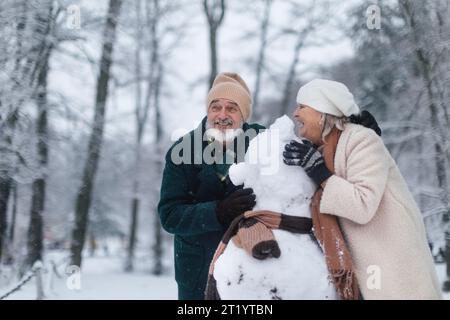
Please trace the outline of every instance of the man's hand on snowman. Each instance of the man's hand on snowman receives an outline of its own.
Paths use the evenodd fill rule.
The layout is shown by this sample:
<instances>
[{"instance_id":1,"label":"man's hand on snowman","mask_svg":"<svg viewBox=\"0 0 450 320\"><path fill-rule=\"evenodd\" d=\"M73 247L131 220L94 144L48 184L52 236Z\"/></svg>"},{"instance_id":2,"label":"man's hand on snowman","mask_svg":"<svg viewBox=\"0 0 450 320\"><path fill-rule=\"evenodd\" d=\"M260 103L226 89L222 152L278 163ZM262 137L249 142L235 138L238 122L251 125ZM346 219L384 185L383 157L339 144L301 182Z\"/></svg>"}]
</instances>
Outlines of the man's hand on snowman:
<instances>
[{"instance_id":1,"label":"man's hand on snowman","mask_svg":"<svg viewBox=\"0 0 450 320\"><path fill-rule=\"evenodd\" d=\"M235 218L245 212L245 211L252 210L256 203L256 196L251 188L246 188L242 189L239 189L231 193L224 199L217 202L216 214L219 222L225 227L227 228Z\"/></svg>"},{"instance_id":2,"label":"man's hand on snowman","mask_svg":"<svg viewBox=\"0 0 450 320\"><path fill-rule=\"evenodd\" d=\"M303 144L293 140L288 144L286 144L283 154L284 159L284 163L288 165L293 165L300 166L304 168L308 176L319 186L330 177L333 175L326 166L324 160L322 156L315 146L310 141L306 140L302 140Z\"/></svg>"},{"instance_id":3,"label":"man's hand on snowman","mask_svg":"<svg viewBox=\"0 0 450 320\"><path fill-rule=\"evenodd\" d=\"M237 190L245 188L243 184L239 185L234 185L229 176L228 174L223 182L223 183L225 187L225 196L227 196Z\"/></svg>"}]
</instances>

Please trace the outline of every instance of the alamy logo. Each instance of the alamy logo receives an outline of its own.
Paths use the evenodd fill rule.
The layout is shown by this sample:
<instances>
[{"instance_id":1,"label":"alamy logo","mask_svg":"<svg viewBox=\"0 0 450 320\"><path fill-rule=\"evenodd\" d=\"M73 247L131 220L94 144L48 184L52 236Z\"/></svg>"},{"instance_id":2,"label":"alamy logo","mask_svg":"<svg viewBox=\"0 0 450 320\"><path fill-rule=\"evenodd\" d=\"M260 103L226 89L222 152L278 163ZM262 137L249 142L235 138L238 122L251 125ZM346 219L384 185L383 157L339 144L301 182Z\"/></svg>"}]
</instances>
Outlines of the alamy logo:
<instances>
[{"instance_id":1,"label":"alamy logo","mask_svg":"<svg viewBox=\"0 0 450 320\"><path fill-rule=\"evenodd\" d=\"M366 25L369 30L380 30L381 28L381 10L379 6L377 5L371 5L367 8L366 13L367 18L366 23Z\"/></svg>"},{"instance_id":2,"label":"alamy logo","mask_svg":"<svg viewBox=\"0 0 450 320\"><path fill-rule=\"evenodd\" d=\"M77 30L81 29L81 11L79 6L77 5L71 5L67 7L67 28L71 30Z\"/></svg>"},{"instance_id":3,"label":"alamy logo","mask_svg":"<svg viewBox=\"0 0 450 320\"><path fill-rule=\"evenodd\" d=\"M68 277L66 281L66 285L69 290L81 290L81 268L75 265L70 265L65 270Z\"/></svg>"},{"instance_id":4,"label":"alamy logo","mask_svg":"<svg viewBox=\"0 0 450 320\"><path fill-rule=\"evenodd\" d=\"M380 290L381 288L381 268L377 265L371 265L367 267L366 271L368 275L366 282L366 285L369 290Z\"/></svg>"}]
</instances>

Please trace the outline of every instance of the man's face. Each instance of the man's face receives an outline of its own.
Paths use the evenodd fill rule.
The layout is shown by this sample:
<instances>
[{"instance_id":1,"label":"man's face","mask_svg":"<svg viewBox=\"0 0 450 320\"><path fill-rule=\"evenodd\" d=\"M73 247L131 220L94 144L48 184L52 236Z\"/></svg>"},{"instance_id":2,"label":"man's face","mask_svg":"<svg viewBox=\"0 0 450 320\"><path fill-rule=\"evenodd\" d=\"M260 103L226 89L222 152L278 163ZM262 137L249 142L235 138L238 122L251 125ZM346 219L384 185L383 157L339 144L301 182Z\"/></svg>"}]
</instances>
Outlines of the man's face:
<instances>
[{"instance_id":1,"label":"man's face","mask_svg":"<svg viewBox=\"0 0 450 320\"><path fill-rule=\"evenodd\" d=\"M238 106L235 102L227 99L217 99L212 101L208 109L207 116L207 120L211 128L217 129L223 132L228 129L236 129L241 128L243 120L242 115Z\"/></svg>"}]
</instances>

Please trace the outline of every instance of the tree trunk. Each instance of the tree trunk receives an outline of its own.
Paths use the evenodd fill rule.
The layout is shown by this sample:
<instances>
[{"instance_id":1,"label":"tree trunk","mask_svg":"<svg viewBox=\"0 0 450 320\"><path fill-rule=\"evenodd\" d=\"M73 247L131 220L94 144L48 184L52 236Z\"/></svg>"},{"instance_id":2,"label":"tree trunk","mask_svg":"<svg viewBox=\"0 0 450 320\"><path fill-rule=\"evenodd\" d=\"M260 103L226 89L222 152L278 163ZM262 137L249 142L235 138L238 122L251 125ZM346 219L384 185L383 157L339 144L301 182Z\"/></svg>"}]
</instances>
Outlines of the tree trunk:
<instances>
[{"instance_id":1,"label":"tree trunk","mask_svg":"<svg viewBox=\"0 0 450 320\"><path fill-rule=\"evenodd\" d=\"M0 263L1 263L6 243L7 235L8 221L7 217L8 213L8 203L13 181L11 177L11 169L7 167L2 167L0 170ZM16 107L10 114L7 114L7 118L3 120L0 115L0 145L5 145L8 147L12 145L12 136L18 117L18 111ZM25 9L18 15L16 31L17 31L17 46L14 70L14 74L17 70L20 62L18 56L21 56L22 32L25 26L26 8L26 3L24 0L21 4ZM4 97L0 95L0 108L8 108L7 104L11 104L13 102L3 101ZM0 156L3 157L3 151L1 151Z\"/></svg>"},{"instance_id":2,"label":"tree trunk","mask_svg":"<svg viewBox=\"0 0 450 320\"><path fill-rule=\"evenodd\" d=\"M264 65L266 48L267 46L267 39L268 29L270 18L271 7L273 0L265 0L265 6L263 19L261 25L261 29L260 46L257 63L256 64L256 76L254 92L253 97L253 108L254 114L258 113L259 96L260 86L262 76L262 72Z\"/></svg>"},{"instance_id":3,"label":"tree trunk","mask_svg":"<svg viewBox=\"0 0 450 320\"><path fill-rule=\"evenodd\" d=\"M159 62L156 82L155 95L155 141L156 151L158 155L161 154L162 126L161 122L160 103L160 91L163 80L163 68L161 62ZM154 226L154 230L155 238L153 247L154 259L153 274L158 275L162 274L164 269L162 260L163 258L163 252L162 248L163 242L163 236L159 216L155 207ZM154 166L156 173L161 173L163 168L162 167L162 162L160 157L155 158Z\"/></svg>"},{"instance_id":4,"label":"tree trunk","mask_svg":"<svg viewBox=\"0 0 450 320\"><path fill-rule=\"evenodd\" d=\"M12 206L11 220L9 228L8 237L8 242L9 244L13 244L15 235L15 228L17 215L18 197L18 186L17 182L14 182L11 190L13 195L12 198L13 201Z\"/></svg>"},{"instance_id":5,"label":"tree trunk","mask_svg":"<svg viewBox=\"0 0 450 320\"><path fill-rule=\"evenodd\" d=\"M116 34L117 21L120 13L121 0L109 0L108 14L103 36L103 45L101 57L99 76L97 81L96 96L96 102L93 129L90 137L86 161L83 174L81 186L78 191L75 207L75 224L72 232L71 255L71 264L81 267L82 259L82 252L84 245L88 224L88 214L91 203L92 191L103 139L104 121L106 105L108 94L108 85L110 77L110 70L112 62L112 57Z\"/></svg>"},{"instance_id":6,"label":"tree trunk","mask_svg":"<svg viewBox=\"0 0 450 320\"><path fill-rule=\"evenodd\" d=\"M10 167L0 168L0 264L5 251L6 239L7 238L6 233L8 226L8 222L7 218L8 212L8 205L11 189L14 182L12 177L13 169ZM8 117L5 121L4 128L2 128L0 139L2 139L4 144L8 147L12 147L12 139L14 130L18 120L18 109L15 109Z\"/></svg>"},{"instance_id":7,"label":"tree trunk","mask_svg":"<svg viewBox=\"0 0 450 320\"><path fill-rule=\"evenodd\" d=\"M294 49L294 56L289 68L288 74L284 88L282 100L281 104L280 117L288 112L292 89L293 83L295 79L296 74L296 70L299 60L299 54L304 42L304 35L299 35L296 45Z\"/></svg>"},{"instance_id":8,"label":"tree trunk","mask_svg":"<svg viewBox=\"0 0 450 320\"><path fill-rule=\"evenodd\" d=\"M45 198L48 156L48 106L47 91L49 64L52 49L52 45L48 42L51 31L52 6L49 2L48 15L39 18L39 22L46 26L43 32L45 36L42 42L40 52L43 52L42 63L38 72L38 77L36 97L36 101L38 112L36 131L37 143L37 157L41 173L32 183L32 194L29 225L27 239L27 255L25 263L25 269L31 268L36 261L42 260L43 242L43 217L45 205Z\"/></svg>"},{"instance_id":9,"label":"tree trunk","mask_svg":"<svg viewBox=\"0 0 450 320\"><path fill-rule=\"evenodd\" d=\"M27 249L26 268L31 267L35 261L42 259L43 239L43 216L45 203L46 173L45 171L47 167L48 158L47 135L48 137L47 122L47 87L48 59L39 76L38 110L37 131L38 147L37 145L40 168L42 172L38 178L33 181L32 188L32 195L30 215L30 220L28 230Z\"/></svg>"},{"instance_id":10,"label":"tree trunk","mask_svg":"<svg viewBox=\"0 0 450 320\"><path fill-rule=\"evenodd\" d=\"M210 28L209 34L210 56L210 63L211 67L209 79L209 85L208 89L211 88L215 78L217 74L218 67L217 56L217 29L215 28Z\"/></svg>"},{"instance_id":11,"label":"tree trunk","mask_svg":"<svg viewBox=\"0 0 450 320\"><path fill-rule=\"evenodd\" d=\"M12 182L12 178L9 176L9 172L3 169L0 173L0 263L4 253L4 249L6 241L7 222L8 204L11 187Z\"/></svg>"},{"instance_id":12,"label":"tree trunk","mask_svg":"<svg viewBox=\"0 0 450 320\"><path fill-rule=\"evenodd\" d=\"M154 52L153 59L156 76L154 80L154 102L155 116L154 120L155 146L157 156L161 154L162 125L161 121L160 102L161 88L163 80L163 65L160 58L159 47L157 40L157 25L154 25L153 31L153 35L154 44L153 42ZM152 273L155 275L159 275L163 273L163 264L162 260L163 256L162 244L162 229L160 223L159 216L155 207L154 224L154 233L153 256L153 266ZM158 176L162 171L162 164L159 157L156 157L154 165L155 179L160 180ZM159 12L159 0L154 0L156 12Z\"/></svg>"},{"instance_id":13,"label":"tree trunk","mask_svg":"<svg viewBox=\"0 0 450 320\"><path fill-rule=\"evenodd\" d=\"M89 256L91 257L95 256L97 249L97 240L95 234L91 231L89 235Z\"/></svg>"},{"instance_id":14,"label":"tree trunk","mask_svg":"<svg viewBox=\"0 0 450 320\"><path fill-rule=\"evenodd\" d=\"M146 90L143 104L141 100L142 95L140 83L141 67L140 55L142 48L141 42L142 38L140 17L139 13L141 9L140 2L137 3L137 10L138 14L137 19L138 25L137 40L138 46L135 53L136 62L135 69L138 80L136 91L136 104L135 108L136 124L136 130L135 161L133 179L133 188L132 192L133 196L131 203L131 210L127 257L125 265L125 270L129 272L133 270L134 253L137 241L137 229L139 216L140 200L139 196L140 190L139 169L140 171L142 146L141 145L148 117L149 110L152 104L151 102L154 97L155 91L155 70L158 58L159 52L157 28L159 21L160 10L159 7L159 0L153 0L149 2L145 2L144 10L146 19L146 25L150 30L151 47L149 59L150 63L146 80Z\"/></svg>"},{"instance_id":15,"label":"tree trunk","mask_svg":"<svg viewBox=\"0 0 450 320\"><path fill-rule=\"evenodd\" d=\"M130 272L134 270L134 253L136 242L136 236L138 217L139 203L139 199L136 197L132 199L131 219L130 224L130 225L128 245L127 252L127 258L126 262L125 269L126 272Z\"/></svg>"},{"instance_id":16,"label":"tree trunk","mask_svg":"<svg viewBox=\"0 0 450 320\"><path fill-rule=\"evenodd\" d=\"M139 199L138 195L139 191L139 175L141 143L142 136L141 113L142 94L141 85L141 63L142 41L143 35L142 31L143 27L141 19L141 0L136 0L136 34L135 39L137 46L135 52L135 75L137 79L136 88L136 101L135 106L136 126L135 159L132 178L133 179L132 188L131 210L128 240L127 256L125 264L125 272L131 272L134 268L134 255L136 240L137 227L139 207Z\"/></svg>"},{"instance_id":17,"label":"tree trunk","mask_svg":"<svg viewBox=\"0 0 450 320\"><path fill-rule=\"evenodd\" d=\"M16 93L11 98L6 101L0 100L0 107L4 108L9 111L4 119L0 119L0 145L5 145L7 149L5 157L10 157L9 153L14 153L13 142L14 132L19 119L19 109L23 103L33 91L34 85L34 78L31 71L40 61L39 49L37 51L34 42L40 47L41 37L46 35L41 32L42 27L33 18L29 24L33 43L30 47L29 51L25 52L24 45L25 28L27 24L27 19L30 15L27 1L22 1L16 7L18 16L16 30L16 45L14 57L14 68L10 75L12 85L8 87L8 91ZM0 263L5 252L7 223L8 205L11 188L14 182L12 176L16 169L14 166L14 161L10 160L7 166L0 169ZM40 11L33 17L39 19ZM41 5L46 8L47 1ZM24 59L27 63L21 63ZM0 99L4 98L0 93Z\"/></svg>"},{"instance_id":18,"label":"tree trunk","mask_svg":"<svg viewBox=\"0 0 450 320\"><path fill-rule=\"evenodd\" d=\"M206 16L208 24L209 30L210 63L211 69L209 79L209 85L208 90L212 85L217 74L218 70L218 62L217 39L217 33L219 28L223 21L226 9L225 6L225 0L203 0L203 4L204 12Z\"/></svg>"}]
</instances>

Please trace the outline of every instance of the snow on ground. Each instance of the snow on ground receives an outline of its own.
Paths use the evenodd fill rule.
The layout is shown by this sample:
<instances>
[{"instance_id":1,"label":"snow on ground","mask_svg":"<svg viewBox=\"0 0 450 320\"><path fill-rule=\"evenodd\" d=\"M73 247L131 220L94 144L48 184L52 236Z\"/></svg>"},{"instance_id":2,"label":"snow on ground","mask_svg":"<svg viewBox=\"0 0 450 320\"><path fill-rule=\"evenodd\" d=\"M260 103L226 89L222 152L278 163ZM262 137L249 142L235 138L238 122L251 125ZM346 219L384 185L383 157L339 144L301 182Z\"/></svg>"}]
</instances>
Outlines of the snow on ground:
<instances>
[{"instance_id":1,"label":"snow on ground","mask_svg":"<svg viewBox=\"0 0 450 320\"><path fill-rule=\"evenodd\" d=\"M109 257L101 256L95 257L86 257L84 261L81 277L81 290L69 290L66 284L69 275L64 275L64 268L57 268L62 276L62 280L54 276L53 290L48 289L48 283L44 284L46 295L46 299L55 300L123 300L131 299L142 300L172 300L177 299L177 287L174 279L173 270L164 276L158 277L151 275L147 269L141 267L135 273L126 273L122 271L123 257L111 256ZM35 278L29 282L20 290L8 297L7 300L30 300L36 298L36 285ZM446 270L445 264L440 263L435 265L440 283L444 282ZM17 282L13 280L10 286L0 286L0 296L4 293ZM443 293L444 299L450 300L450 293ZM44 280L49 280L46 275Z\"/></svg>"},{"instance_id":2,"label":"snow on ground","mask_svg":"<svg viewBox=\"0 0 450 320\"><path fill-rule=\"evenodd\" d=\"M57 269L61 279L54 275L52 289L50 289L48 273L44 274L44 287L46 299L53 300L128 300L132 299L139 300L177 300L177 288L170 259L163 264L170 270L164 275L159 277L152 275L149 270L150 263L148 259L138 259L135 273L127 273L123 271L123 257L118 255L105 256L98 255L94 257L85 256L83 264L83 269L81 275L81 290L70 290L67 285L69 275L65 274L64 265L60 265ZM31 300L36 298L36 281L34 278L18 291L9 296L6 300ZM0 297L16 284L19 280L11 280L9 284L5 284L3 277L0 282ZM440 283L444 283L446 271L445 263L437 263L436 268ZM53 260L58 263L64 256L64 252L48 252L46 265L48 266L48 261ZM450 292L443 294L445 300L450 300ZM2 277L7 274L7 270L2 269L0 273Z\"/></svg>"},{"instance_id":3,"label":"snow on ground","mask_svg":"<svg viewBox=\"0 0 450 320\"><path fill-rule=\"evenodd\" d=\"M44 275L44 288L46 299L55 300L125 300L133 299L136 300L172 300L177 299L177 288L172 270L167 275L157 276L151 275L148 270L138 270L132 273L127 273L123 271L123 257L112 257L99 256L95 257L85 257L80 278L81 290L68 289L76 284L70 273L64 274L64 265L57 270L63 278L53 277L54 281L51 290L48 281L48 273ZM36 282L34 278L24 286L24 287L7 298L7 300L36 299ZM5 287L0 287L0 295L1 295L14 285L10 285Z\"/></svg>"}]
</instances>

